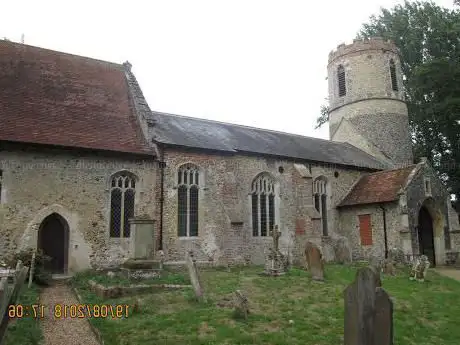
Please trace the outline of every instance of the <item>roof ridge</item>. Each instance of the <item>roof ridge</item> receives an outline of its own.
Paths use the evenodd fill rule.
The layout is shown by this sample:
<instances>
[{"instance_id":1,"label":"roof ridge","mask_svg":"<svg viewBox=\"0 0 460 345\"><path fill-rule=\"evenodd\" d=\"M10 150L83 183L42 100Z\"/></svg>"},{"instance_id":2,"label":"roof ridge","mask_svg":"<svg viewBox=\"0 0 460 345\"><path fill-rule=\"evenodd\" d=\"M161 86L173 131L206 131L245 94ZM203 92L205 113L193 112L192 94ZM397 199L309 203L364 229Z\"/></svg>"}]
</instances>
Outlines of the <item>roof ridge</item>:
<instances>
[{"instance_id":1,"label":"roof ridge","mask_svg":"<svg viewBox=\"0 0 460 345\"><path fill-rule=\"evenodd\" d=\"M416 167L418 165L416 164L409 164L406 166L397 168L387 169L371 173L364 175L362 176L367 176L372 175L381 174L395 171L400 170L406 169L411 167L412 169Z\"/></svg>"},{"instance_id":2,"label":"roof ridge","mask_svg":"<svg viewBox=\"0 0 460 345\"><path fill-rule=\"evenodd\" d=\"M93 61L117 66L121 68L123 68L123 64L95 58L90 57L61 51L41 47L12 41L1 39L0 40L0 44L4 43L9 44L16 46L20 48L26 47L39 50L55 53L66 55L70 57L74 57Z\"/></svg>"}]
</instances>

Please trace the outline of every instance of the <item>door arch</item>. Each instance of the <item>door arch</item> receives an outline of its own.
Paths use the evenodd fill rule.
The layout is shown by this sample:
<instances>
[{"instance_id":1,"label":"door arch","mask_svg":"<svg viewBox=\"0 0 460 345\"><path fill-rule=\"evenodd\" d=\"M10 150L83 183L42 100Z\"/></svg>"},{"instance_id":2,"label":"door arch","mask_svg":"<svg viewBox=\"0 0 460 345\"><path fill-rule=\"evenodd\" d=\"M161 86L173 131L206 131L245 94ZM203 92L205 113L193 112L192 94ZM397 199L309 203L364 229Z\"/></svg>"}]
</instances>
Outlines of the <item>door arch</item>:
<instances>
[{"instance_id":1,"label":"door arch","mask_svg":"<svg viewBox=\"0 0 460 345\"><path fill-rule=\"evenodd\" d=\"M45 263L45 269L49 270L52 273L67 273L68 261L69 227L67 222L63 217L56 213L52 213L44 219L40 225L38 233L38 243L37 247L42 250L45 255L51 257L50 261Z\"/></svg>"},{"instance_id":2,"label":"door arch","mask_svg":"<svg viewBox=\"0 0 460 345\"><path fill-rule=\"evenodd\" d=\"M419 250L420 254L426 255L429 259L430 263L433 267L436 265L436 257L434 239L434 228L433 219L427 207L423 206L419 209L418 220L418 228Z\"/></svg>"}]
</instances>

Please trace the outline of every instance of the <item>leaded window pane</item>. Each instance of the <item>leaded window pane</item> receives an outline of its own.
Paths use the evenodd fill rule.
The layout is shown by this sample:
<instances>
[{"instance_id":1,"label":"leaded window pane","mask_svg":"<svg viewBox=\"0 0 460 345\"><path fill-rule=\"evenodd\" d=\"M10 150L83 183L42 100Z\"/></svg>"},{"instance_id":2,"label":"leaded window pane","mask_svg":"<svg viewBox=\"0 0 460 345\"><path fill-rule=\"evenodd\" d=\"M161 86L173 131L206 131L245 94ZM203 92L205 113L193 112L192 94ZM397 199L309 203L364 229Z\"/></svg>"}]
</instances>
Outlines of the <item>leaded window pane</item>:
<instances>
[{"instance_id":1,"label":"leaded window pane","mask_svg":"<svg viewBox=\"0 0 460 345\"><path fill-rule=\"evenodd\" d=\"M125 191L124 196L124 220L123 237L130 237L130 230L129 219L134 217L134 197L135 195L134 190L130 189Z\"/></svg>"},{"instance_id":2,"label":"leaded window pane","mask_svg":"<svg viewBox=\"0 0 460 345\"><path fill-rule=\"evenodd\" d=\"M122 194L121 190L117 189L113 189L111 192L111 207L110 230L110 237L120 237L121 221L121 212L122 198Z\"/></svg>"},{"instance_id":3,"label":"leaded window pane","mask_svg":"<svg viewBox=\"0 0 460 345\"><path fill-rule=\"evenodd\" d=\"M260 197L260 210L261 220L260 218L261 226L261 236L267 236L267 209L266 196L265 194L261 194Z\"/></svg>"},{"instance_id":4,"label":"leaded window pane","mask_svg":"<svg viewBox=\"0 0 460 345\"><path fill-rule=\"evenodd\" d=\"M251 197L252 203L252 220L253 232L253 236L258 236L258 195L254 193Z\"/></svg>"},{"instance_id":5,"label":"leaded window pane","mask_svg":"<svg viewBox=\"0 0 460 345\"><path fill-rule=\"evenodd\" d=\"M269 195L269 227L270 231L272 231L274 227L275 220L274 209L274 195Z\"/></svg>"},{"instance_id":6,"label":"leaded window pane","mask_svg":"<svg viewBox=\"0 0 460 345\"><path fill-rule=\"evenodd\" d=\"M190 188L190 198L189 202L190 208L190 236L198 236L198 187L194 186L193 186L191 187Z\"/></svg>"},{"instance_id":7,"label":"leaded window pane","mask_svg":"<svg viewBox=\"0 0 460 345\"><path fill-rule=\"evenodd\" d=\"M178 235L181 236L186 236L187 234L187 187L185 186L180 186L178 189Z\"/></svg>"}]
</instances>

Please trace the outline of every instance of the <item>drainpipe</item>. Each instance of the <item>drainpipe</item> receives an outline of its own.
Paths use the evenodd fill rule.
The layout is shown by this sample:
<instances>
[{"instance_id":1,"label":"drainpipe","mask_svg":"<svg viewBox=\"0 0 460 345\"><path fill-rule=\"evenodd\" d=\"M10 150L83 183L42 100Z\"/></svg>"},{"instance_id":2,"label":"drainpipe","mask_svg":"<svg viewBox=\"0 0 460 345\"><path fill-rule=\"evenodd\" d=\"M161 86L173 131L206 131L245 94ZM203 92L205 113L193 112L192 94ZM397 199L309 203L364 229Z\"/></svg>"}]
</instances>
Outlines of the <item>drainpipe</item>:
<instances>
[{"instance_id":1,"label":"drainpipe","mask_svg":"<svg viewBox=\"0 0 460 345\"><path fill-rule=\"evenodd\" d=\"M160 233L159 234L159 249L162 250L163 248L163 218L164 196L164 171L166 164L164 161L164 148L160 147L161 152L160 157L159 165L160 171L160 210L159 229Z\"/></svg>"},{"instance_id":2,"label":"drainpipe","mask_svg":"<svg viewBox=\"0 0 460 345\"><path fill-rule=\"evenodd\" d=\"M385 259L389 258L388 257L388 247L387 232L386 215L386 211L383 205L379 205L382 210L383 223L384 237L385 255Z\"/></svg>"}]
</instances>

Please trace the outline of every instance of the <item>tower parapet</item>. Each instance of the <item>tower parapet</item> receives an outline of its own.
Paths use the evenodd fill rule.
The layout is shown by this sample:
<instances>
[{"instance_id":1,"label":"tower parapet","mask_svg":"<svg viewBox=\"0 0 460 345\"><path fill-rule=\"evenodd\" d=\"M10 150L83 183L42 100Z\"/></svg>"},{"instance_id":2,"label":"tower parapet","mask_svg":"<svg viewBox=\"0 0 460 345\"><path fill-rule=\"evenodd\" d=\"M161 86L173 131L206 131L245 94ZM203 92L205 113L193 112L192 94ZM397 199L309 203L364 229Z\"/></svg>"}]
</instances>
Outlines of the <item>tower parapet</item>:
<instances>
[{"instance_id":1,"label":"tower parapet","mask_svg":"<svg viewBox=\"0 0 460 345\"><path fill-rule=\"evenodd\" d=\"M329 54L328 64L332 63L336 58L346 55L369 50L379 50L392 52L397 55L401 54L396 46L393 41L385 39L381 37L371 37L373 38L354 39L352 44L347 44L343 43L338 45L336 49L331 51Z\"/></svg>"}]
</instances>

